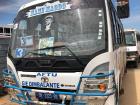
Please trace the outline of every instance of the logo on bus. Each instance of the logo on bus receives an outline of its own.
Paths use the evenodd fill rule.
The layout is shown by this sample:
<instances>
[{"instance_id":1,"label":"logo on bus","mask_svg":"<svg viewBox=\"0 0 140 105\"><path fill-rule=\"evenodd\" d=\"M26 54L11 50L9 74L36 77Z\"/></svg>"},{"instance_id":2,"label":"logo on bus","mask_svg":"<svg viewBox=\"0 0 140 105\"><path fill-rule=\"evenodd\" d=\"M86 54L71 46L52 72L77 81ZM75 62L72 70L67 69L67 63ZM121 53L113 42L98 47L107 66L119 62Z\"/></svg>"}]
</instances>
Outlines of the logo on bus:
<instances>
[{"instance_id":1,"label":"logo on bus","mask_svg":"<svg viewBox=\"0 0 140 105\"><path fill-rule=\"evenodd\" d=\"M49 82L49 78L47 77L43 77L41 78L41 82L45 83L43 82Z\"/></svg>"},{"instance_id":2,"label":"logo on bus","mask_svg":"<svg viewBox=\"0 0 140 105\"><path fill-rule=\"evenodd\" d=\"M57 77L57 73L53 73L45 72L39 72L39 74L38 72L36 76L41 77L45 77L43 76L50 77Z\"/></svg>"}]
</instances>

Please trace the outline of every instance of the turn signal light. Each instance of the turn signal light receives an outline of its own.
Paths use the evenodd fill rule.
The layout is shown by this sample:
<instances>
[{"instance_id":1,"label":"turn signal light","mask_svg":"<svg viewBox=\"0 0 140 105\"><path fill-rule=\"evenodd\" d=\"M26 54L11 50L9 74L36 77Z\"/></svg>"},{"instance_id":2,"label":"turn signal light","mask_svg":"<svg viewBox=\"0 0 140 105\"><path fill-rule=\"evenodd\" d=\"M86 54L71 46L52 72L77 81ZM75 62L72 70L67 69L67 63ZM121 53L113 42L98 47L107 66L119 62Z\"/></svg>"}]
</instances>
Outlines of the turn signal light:
<instances>
[{"instance_id":1,"label":"turn signal light","mask_svg":"<svg viewBox=\"0 0 140 105\"><path fill-rule=\"evenodd\" d=\"M106 89L106 85L104 84L99 84L98 87L100 91L105 91Z\"/></svg>"}]
</instances>

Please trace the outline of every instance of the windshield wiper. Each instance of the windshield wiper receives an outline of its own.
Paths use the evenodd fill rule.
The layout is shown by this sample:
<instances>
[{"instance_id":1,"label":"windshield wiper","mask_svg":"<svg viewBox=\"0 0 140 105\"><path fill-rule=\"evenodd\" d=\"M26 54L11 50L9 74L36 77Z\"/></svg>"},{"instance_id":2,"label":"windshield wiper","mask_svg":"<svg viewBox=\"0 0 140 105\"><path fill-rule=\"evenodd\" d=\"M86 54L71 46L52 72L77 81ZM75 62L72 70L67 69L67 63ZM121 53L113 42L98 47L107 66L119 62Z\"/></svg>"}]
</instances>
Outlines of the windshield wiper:
<instances>
[{"instance_id":1,"label":"windshield wiper","mask_svg":"<svg viewBox=\"0 0 140 105\"><path fill-rule=\"evenodd\" d=\"M37 49L27 53L25 56L22 57L24 57L31 53L31 54L36 55L40 55L41 56L46 54L40 54L34 51L40 51L48 49L54 49L64 47L68 50L79 63L83 66L85 66L78 56L76 56L76 54L70 49L65 45L60 45L58 46L47 47L45 48Z\"/></svg>"},{"instance_id":2,"label":"windshield wiper","mask_svg":"<svg viewBox=\"0 0 140 105\"><path fill-rule=\"evenodd\" d=\"M76 56L76 54L70 49L65 45L61 45L59 46L47 47L46 48L38 49L36 50L41 50L52 49L64 47L70 52L81 65L84 66L83 62L82 62L78 56Z\"/></svg>"}]
</instances>

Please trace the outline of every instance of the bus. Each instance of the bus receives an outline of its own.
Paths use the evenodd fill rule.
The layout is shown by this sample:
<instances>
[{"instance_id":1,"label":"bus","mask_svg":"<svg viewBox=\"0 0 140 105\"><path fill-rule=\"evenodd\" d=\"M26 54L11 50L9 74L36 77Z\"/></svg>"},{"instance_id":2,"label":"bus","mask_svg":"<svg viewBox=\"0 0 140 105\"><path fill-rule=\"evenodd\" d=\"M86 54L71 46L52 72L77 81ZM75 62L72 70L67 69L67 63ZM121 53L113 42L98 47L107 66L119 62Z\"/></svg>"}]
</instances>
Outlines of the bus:
<instances>
[{"instance_id":1,"label":"bus","mask_svg":"<svg viewBox=\"0 0 140 105\"><path fill-rule=\"evenodd\" d=\"M127 62L133 62L135 67L137 67L139 62L140 50L140 34L137 30L136 32L136 29L125 29L125 35L127 50Z\"/></svg>"},{"instance_id":2,"label":"bus","mask_svg":"<svg viewBox=\"0 0 140 105\"><path fill-rule=\"evenodd\" d=\"M124 7L124 2L125 2L127 8L128 2L124 1L122 3L118 0L119 4L116 12L116 8L111 0L36 0L22 6L18 12L17 16L14 20L14 24L13 33L11 40L7 65L7 69L3 70L3 75L5 79L5 85L9 90L9 94L11 94L11 100L20 104L29 105L98 105L119 105L119 97L122 84L122 79L125 72L126 64L126 59L125 40L123 26L121 22L120 18L125 18L129 16L129 12L120 12L125 9Z\"/></svg>"}]
</instances>

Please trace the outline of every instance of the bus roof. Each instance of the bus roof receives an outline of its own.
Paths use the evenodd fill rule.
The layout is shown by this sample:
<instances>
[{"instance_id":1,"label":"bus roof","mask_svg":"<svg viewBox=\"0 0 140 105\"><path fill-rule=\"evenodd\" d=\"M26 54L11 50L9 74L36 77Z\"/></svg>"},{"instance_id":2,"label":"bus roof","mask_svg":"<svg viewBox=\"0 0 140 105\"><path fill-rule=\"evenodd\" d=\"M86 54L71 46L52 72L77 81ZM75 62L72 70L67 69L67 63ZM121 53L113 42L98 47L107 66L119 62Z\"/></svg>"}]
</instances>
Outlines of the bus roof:
<instances>
[{"instance_id":1,"label":"bus roof","mask_svg":"<svg viewBox=\"0 0 140 105\"><path fill-rule=\"evenodd\" d=\"M35 0L33 1L28 3L21 6L19 10L20 11L26 8L33 6L37 4L43 3L48 1L52 1L50 0Z\"/></svg>"}]
</instances>

